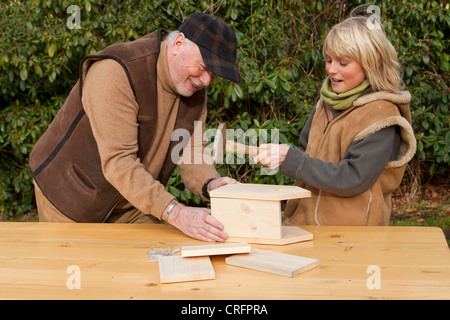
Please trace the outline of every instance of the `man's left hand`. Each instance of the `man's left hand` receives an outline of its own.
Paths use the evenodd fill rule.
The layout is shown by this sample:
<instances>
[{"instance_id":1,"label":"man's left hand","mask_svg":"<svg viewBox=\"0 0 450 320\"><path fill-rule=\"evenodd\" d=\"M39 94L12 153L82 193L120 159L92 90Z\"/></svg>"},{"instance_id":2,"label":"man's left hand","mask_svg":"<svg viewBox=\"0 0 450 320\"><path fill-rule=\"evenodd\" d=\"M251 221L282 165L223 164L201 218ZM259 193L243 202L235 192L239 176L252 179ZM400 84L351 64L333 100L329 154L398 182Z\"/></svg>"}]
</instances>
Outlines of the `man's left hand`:
<instances>
[{"instance_id":1,"label":"man's left hand","mask_svg":"<svg viewBox=\"0 0 450 320\"><path fill-rule=\"evenodd\" d=\"M234 179L229 177L222 177L213 180L208 184L207 188L208 192L209 192L217 188L224 186L228 184L234 184L238 182Z\"/></svg>"}]
</instances>

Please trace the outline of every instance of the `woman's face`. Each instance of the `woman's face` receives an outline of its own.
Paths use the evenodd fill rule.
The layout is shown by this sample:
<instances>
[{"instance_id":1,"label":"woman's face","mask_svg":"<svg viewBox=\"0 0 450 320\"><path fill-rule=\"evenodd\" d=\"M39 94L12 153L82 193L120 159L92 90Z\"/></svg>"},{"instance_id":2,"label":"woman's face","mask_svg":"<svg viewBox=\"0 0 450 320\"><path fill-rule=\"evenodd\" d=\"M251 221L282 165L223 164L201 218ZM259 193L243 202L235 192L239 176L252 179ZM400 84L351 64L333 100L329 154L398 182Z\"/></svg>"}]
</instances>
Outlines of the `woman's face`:
<instances>
[{"instance_id":1,"label":"woman's face","mask_svg":"<svg viewBox=\"0 0 450 320\"><path fill-rule=\"evenodd\" d=\"M361 66L358 62L354 60L349 58L336 56L327 50L325 58L326 62L326 71L331 81L333 91L336 93L343 93L348 91L360 85L364 80L366 78L363 70Z\"/></svg>"}]
</instances>

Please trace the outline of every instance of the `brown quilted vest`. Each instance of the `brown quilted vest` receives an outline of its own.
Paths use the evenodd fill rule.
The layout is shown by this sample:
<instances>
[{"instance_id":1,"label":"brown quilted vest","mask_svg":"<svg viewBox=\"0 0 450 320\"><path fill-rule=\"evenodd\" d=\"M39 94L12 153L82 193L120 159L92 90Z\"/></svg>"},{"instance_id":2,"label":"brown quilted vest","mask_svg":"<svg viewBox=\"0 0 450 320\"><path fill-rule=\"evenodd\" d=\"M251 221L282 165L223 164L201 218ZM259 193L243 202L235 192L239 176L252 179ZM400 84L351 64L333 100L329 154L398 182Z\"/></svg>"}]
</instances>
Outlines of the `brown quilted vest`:
<instances>
[{"instance_id":1,"label":"brown quilted vest","mask_svg":"<svg viewBox=\"0 0 450 320\"><path fill-rule=\"evenodd\" d=\"M102 173L100 157L90 124L82 105L82 82L90 66L96 61L103 59L115 59L124 69L139 107L138 118L138 158L143 159L152 143L157 121L157 84L156 66L160 48L160 43L167 32L161 29L132 42L114 44L97 53L84 57L80 64L80 78L71 91L64 104L49 127L35 145L30 156L29 167L35 181L49 201L62 213L76 222L104 222L114 208L121 195L106 179ZM206 97L205 90L200 90L191 97L181 97L175 128L185 128L192 134L195 121L199 120ZM169 178L175 167L170 155L177 142L172 140L166 155L164 164L158 179L164 185Z\"/></svg>"}]
</instances>

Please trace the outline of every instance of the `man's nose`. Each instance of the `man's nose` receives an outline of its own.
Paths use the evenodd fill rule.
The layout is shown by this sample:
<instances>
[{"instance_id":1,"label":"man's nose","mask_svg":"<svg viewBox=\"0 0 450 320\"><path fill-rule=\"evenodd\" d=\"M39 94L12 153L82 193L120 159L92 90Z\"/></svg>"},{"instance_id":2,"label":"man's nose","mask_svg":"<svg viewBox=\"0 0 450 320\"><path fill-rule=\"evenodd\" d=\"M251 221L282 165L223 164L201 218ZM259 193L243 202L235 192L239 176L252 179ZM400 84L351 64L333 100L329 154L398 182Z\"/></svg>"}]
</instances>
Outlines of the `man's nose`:
<instances>
[{"instance_id":1,"label":"man's nose","mask_svg":"<svg viewBox=\"0 0 450 320\"><path fill-rule=\"evenodd\" d=\"M205 70L200 77L200 81L201 81L204 87L206 87L210 85L214 80L215 79L215 75L212 71L206 70Z\"/></svg>"}]
</instances>

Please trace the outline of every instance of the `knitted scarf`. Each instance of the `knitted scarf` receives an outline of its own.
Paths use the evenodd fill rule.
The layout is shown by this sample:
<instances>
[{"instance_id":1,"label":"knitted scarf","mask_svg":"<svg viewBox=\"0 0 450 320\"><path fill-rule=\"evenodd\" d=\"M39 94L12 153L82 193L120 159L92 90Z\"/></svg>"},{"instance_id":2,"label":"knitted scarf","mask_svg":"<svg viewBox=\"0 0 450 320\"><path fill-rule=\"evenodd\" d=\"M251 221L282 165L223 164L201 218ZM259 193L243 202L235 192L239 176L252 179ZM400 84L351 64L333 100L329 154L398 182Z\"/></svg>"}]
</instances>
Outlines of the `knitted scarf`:
<instances>
[{"instance_id":1,"label":"knitted scarf","mask_svg":"<svg viewBox=\"0 0 450 320\"><path fill-rule=\"evenodd\" d=\"M344 110L351 106L352 104L365 89L370 86L370 82L366 79L358 86L346 92L338 94L333 91L331 81L328 76L324 82L320 92L323 100L331 107L336 110Z\"/></svg>"}]
</instances>

